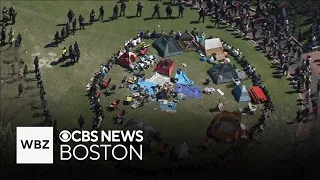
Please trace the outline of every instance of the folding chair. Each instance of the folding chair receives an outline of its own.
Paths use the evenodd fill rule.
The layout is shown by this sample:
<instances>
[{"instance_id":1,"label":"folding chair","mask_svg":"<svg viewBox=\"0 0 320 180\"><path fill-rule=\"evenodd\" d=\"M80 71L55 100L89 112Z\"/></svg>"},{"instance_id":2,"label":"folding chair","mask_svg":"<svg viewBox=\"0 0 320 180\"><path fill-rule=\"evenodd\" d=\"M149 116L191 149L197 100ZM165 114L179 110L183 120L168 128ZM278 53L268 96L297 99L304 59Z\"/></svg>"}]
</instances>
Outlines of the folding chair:
<instances>
[{"instance_id":1,"label":"folding chair","mask_svg":"<svg viewBox=\"0 0 320 180\"><path fill-rule=\"evenodd\" d=\"M118 109L119 103L120 105L120 101L118 98L117 100L111 103L109 107L111 108L109 109L115 110L113 109Z\"/></svg>"}]
</instances>

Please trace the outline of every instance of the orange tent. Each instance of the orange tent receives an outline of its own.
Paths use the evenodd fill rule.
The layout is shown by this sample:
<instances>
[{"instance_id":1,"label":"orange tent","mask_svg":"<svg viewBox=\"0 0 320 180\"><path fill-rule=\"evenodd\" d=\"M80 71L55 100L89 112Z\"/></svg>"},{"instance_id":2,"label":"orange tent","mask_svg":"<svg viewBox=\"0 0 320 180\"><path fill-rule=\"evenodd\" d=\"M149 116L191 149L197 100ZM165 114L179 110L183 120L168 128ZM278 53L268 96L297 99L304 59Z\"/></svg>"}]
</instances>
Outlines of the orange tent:
<instances>
[{"instance_id":1,"label":"orange tent","mask_svg":"<svg viewBox=\"0 0 320 180\"><path fill-rule=\"evenodd\" d=\"M117 63L119 65L125 68L129 68L131 64L133 64L135 62L139 61L139 59L137 55L131 52L127 52L123 54L118 58Z\"/></svg>"},{"instance_id":2,"label":"orange tent","mask_svg":"<svg viewBox=\"0 0 320 180\"><path fill-rule=\"evenodd\" d=\"M176 64L173 60L169 59L164 59L160 61L159 61L154 70L155 71L161 74L168 75L166 76L171 76L171 75L174 70L176 66Z\"/></svg>"},{"instance_id":3,"label":"orange tent","mask_svg":"<svg viewBox=\"0 0 320 180\"><path fill-rule=\"evenodd\" d=\"M224 111L215 117L207 130L207 136L210 137L221 140L228 143L229 142L233 142L235 141L243 135L245 134L245 130L242 130L240 122L241 122L241 114L237 112L230 112Z\"/></svg>"}]
</instances>

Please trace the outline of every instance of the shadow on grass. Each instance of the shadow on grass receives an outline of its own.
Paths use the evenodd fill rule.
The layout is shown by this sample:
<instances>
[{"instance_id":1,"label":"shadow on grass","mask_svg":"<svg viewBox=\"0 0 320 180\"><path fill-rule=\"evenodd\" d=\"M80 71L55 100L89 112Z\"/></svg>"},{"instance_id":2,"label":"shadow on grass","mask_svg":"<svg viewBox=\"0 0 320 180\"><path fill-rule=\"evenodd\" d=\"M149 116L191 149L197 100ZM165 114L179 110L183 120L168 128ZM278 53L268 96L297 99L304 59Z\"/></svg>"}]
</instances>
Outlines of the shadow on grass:
<instances>
[{"instance_id":1,"label":"shadow on grass","mask_svg":"<svg viewBox=\"0 0 320 180\"><path fill-rule=\"evenodd\" d=\"M46 115L43 113L35 113L30 117L34 118L38 118L43 117Z\"/></svg>"},{"instance_id":2,"label":"shadow on grass","mask_svg":"<svg viewBox=\"0 0 320 180\"><path fill-rule=\"evenodd\" d=\"M197 21L190 21L190 24L199 24L201 22Z\"/></svg>"},{"instance_id":3,"label":"shadow on grass","mask_svg":"<svg viewBox=\"0 0 320 180\"><path fill-rule=\"evenodd\" d=\"M64 58L66 59L60 58L57 60L50 63L50 65L54 66L59 64L67 60L68 58L69 57Z\"/></svg>"},{"instance_id":4,"label":"shadow on grass","mask_svg":"<svg viewBox=\"0 0 320 180\"><path fill-rule=\"evenodd\" d=\"M61 65L59 66L61 67L69 67L75 65L75 63L70 61L69 61Z\"/></svg>"},{"instance_id":5,"label":"shadow on grass","mask_svg":"<svg viewBox=\"0 0 320 180\"><path fill-rule=\"evenodd\" d=\"M56 42L50 42L52 43L48 43L48 44L44 46L44 48L57 47L59 47L54 43Z\"/></svg>"},{"instance_id":6,"label":"shadow on grass","mask_svg":"<svg viewBox=\"0 0 320 180\"><path fill-rule=\"evenodd\" d=\"M27 90L32 90L38 87L36 86L28 86L24 89Z\"/></svg>"},{"instance_id":7,"label":"shadow on grass","mask_svg":"<svg viewBox=\"0 0 320 180\"><path fill-rule=\"evenodd\" d=\"M284 92L287 94L292 94L299 93L295 90L290 91Z\"/></svg>"},{"instance_id":8,"label":"shadow on grass","mask_svg":"<svg viewBox=\"0 0 320 180\"><path fill-rule=\"evenodd\" d=\"M62 24L58 24L55 26L66 26L66 24L64 23Z\"/></svg>"}]
</instances>

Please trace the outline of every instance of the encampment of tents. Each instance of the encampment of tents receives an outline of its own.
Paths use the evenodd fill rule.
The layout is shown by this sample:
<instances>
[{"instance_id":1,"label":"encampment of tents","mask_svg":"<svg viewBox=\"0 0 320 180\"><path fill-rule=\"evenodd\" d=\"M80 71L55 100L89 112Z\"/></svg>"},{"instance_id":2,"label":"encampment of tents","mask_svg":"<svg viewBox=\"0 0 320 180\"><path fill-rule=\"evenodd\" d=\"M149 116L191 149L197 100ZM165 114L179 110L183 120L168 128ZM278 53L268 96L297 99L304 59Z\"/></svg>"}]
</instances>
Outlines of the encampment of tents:
<instances>
[{"instance_id":1,"label":"encampment of tents","mask_svg":"<svg viewBox=\"0 0 320 180\"><path fill-rule=\"evenodd\" d=\"M182 35L178 42L179 42L179 43L184 51L194 51L198 49L199 48L199 44L196 41L196 39L191 33L187 32L186 33Z\"/></svg>"},{"instance_id":2,"label":"encampment of tents","mask_svg":"<svg viewBox=\"0 0 320 180\"><path fill-rule=\"evenodd\" d=\"M222 64L217 64L213 65L213 67L208 70L208 73L209 75L212 79L214 83L219 84L225 83L233 81L233 79L238 79L238 75L237 73L230 63L224 63Z\"/></svg>"},{"instance_id":3,"label":"encampment of tents","mask_svg":"<svg viewBox=\"0 0 320 180\"><path fill-rule=\"evenodd\" d=\"M171 76L172 72L173 72L176 66L176 64L173 60L169 59L165 58L167 59L161 59L163 60L159 61L154 70L154 71L159 73L162 74L169 76Z\"/></svg>"},{"instance_id":4,"label":"encampment of tents","mask_svg":"<svg viewBox=\"0 0 320 180\"><path fill-rule=\"evenodd\" d=\"M125 68L129 68L131 64L133 64L135 62L139 61L139 59L137 55L131 52L127 52L123 54L118 58L117 63L119 65Z\"/></svg>"},{"instance_id":5,"label":"encampment of tents","mask_svg":"<svg viewBox=\"0 0 320 180\"><path fill-rule=\"evenodd\" d=\"M224 53L222 44L219 38L214 38L212 39L207 39L200 44L200 48L204 55L209 56L214 53L216 54L216 57L218 61L224 59L225 55Z\"/></svg>"},{"instance_id":6,"label":"encampment of tents","mask_svg":"<svg viewBox=\"0 0 320 180\"><path fill-rule=\"evenodd\" d=\"M235 96L235 99L239 102L250 102L251 100L250 94L249 93L245 85L238 85L234 87L232 91L234 96Z\"/></svg>"},{"instance_id":7,"label":"encampment of tents","mask_svg":"<svg viewBox=\"0 0 320 180\"><path fill-rule=\"evenodd\" d=\"M168 57L177 55L181 55L183 53L183 49L182 48L176 39L172 37L168 36L162 36L155 40L153 44L154 48L158 51L160 56L164 57Z\"/></svg>"},{"instance_id":8,"label":"encampment of tents","mask_svg":"<svg viewBox=\"0 0 320 180\"><path fill-rule=\"evenodd\" d=\"M237 112L229 112L223 111L218 115L214 118L207 130L207 136L210 137L227 142L233 142L235 141L245 133L241 126L241 114Z\"/></svg>"},{"instance_id":9,"label":"encampment of tents","mask_svg":"<svg viewBox=\"0 0 320 180\"><path fill-rule=\"evenodd\" d=\"M143 141L142 143L143 147L143 151L152 151L152 149L157 143L162 141L162 136L159 132L149 125L142 122L134 118L130 118L122 129L124 131L128 131L132 132L134 130L142 130L143 132Z\"/></svg>"}]
</instances>

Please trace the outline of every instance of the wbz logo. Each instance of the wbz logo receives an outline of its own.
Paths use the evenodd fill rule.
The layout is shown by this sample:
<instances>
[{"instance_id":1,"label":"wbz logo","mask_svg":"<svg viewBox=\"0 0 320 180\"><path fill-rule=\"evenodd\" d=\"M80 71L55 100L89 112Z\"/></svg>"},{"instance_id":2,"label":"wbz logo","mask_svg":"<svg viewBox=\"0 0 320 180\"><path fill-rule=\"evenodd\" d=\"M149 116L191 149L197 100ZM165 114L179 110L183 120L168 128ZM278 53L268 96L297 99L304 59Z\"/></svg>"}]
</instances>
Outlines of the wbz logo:
<instances>
[{"instance_id":1,"label":"wbz logo","mask_svg":"<svg viewBox=\"0 0 320 180\"><path fill-rule=\"evenodd\" d=\"M17 164L53 164L53 128L51 127L17 127L17 154L16 158Z\"/></svg>"}]
</instances>

